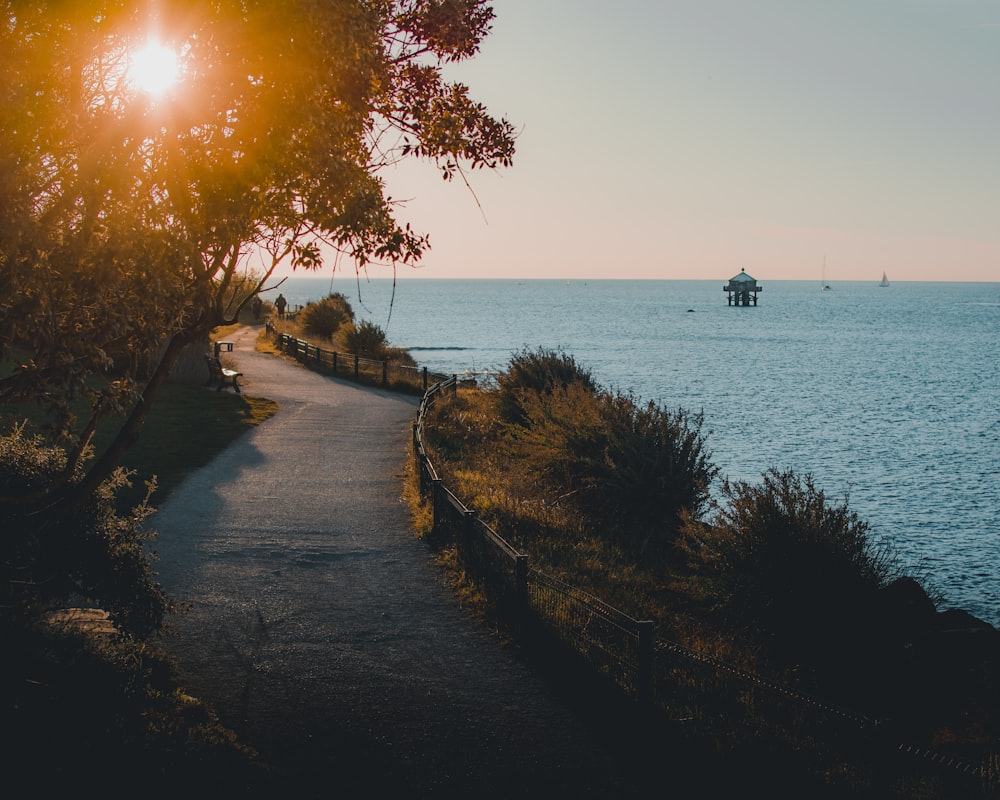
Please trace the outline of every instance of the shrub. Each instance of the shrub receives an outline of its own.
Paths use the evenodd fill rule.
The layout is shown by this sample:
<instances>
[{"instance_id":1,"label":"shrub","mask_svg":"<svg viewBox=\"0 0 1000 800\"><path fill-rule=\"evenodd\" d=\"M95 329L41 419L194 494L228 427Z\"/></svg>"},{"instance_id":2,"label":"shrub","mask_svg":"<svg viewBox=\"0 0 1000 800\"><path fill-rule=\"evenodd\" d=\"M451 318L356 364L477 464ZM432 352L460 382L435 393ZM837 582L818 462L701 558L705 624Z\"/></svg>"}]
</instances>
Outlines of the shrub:
<instances>
[{"instance_id":1,"label":"shrub","mask_svg":"<svg viewBox=\"0 0 1000 800\"><path fill-rule=\"evenodd\" d=\"M642 406L631 395L594 392L578 382L543 393L523 392L520 397L523 424L511 426L510 443L519 465L538 479L558 487L565 496L573 496L579 506L594 518L603 535L641 557L666 555L682 523L682 511L689 517L700 518L709 504L711 483L718 471L710 462L701 430L702 417L680 410L673 414L651 402Z\"/></svg>"},{"instance_id":2,"label":"shrub","mask_svg":"<svg viewBox=\"0 0 1000 800\"><path fill-rule=\"evenodd\" d=\"M702 430L703 416L680 409L673 413L651 401L642 405L631 394L605 394L601 407L601 418L606 434L606 450L598 477L598 503L605 523L614 531L621 545L639 557L664 556L670 552L684 516L693 519L700 518L709 506L711 484L719 470L711 462Z\"/></svg>"},{"instance_id":3,"label":"shrub","mask_svg":"<svg viewBox=\"0 0 1000 800\"><path fill-rule=\"evenodd\" d=\"M342 332L341 340L346 351L363 357L375 360L387 360L388 347L386 334L379 326L368 321L363 321L355 326L346 327Z\"/></svg>"},{"instance_id":4,"label":"shrub","mask_svg":"<svg viewBox=\"0 0 1000 800\"><path fill-rule=\"evenodd\" d=\"M343 323L354 321L354 312L347 298L342 293L333 293L325 298L308 304L298 313L297 320L303 331L308 334L329 340L334 336Z\"/></svg>"},{"instance_id":5,"label":"shrub","mask_svg":"<svg viewBox=\"0 0 1000 800\"><path fill-rule=\"evenodd\" d=\"M38 796L68 796L106 791L110 782L118 786L147 784L155 776L155 796L173 796L197 789L198 794L222 795L235 792L252 795L267 777L266 765L219 720L212 708L183 691L175 668L158 643L126 641L54 626L39 626L5 637L5 692L6 709L5 778L17 785L30 785Z\"/></svg>"},{"instance_id":6,"label":"shrub","mask_svg":"<svg viewBox=\"0 0 1000 800\"><path fill-rule=\"evenodd\" d=\"M849 509L846 497L840 504L830 504L808 474L801 478L793 472L772 469L764 473L762 485L725 481L723 487L724 504L709 523L689 520L683 531L684 547L707 586L709 595L732 623L757 631L774 640L779 647L805 643L810 637L825 638L856 623L875 598L875 592L901 573L886 545L874 541L868 525Z\"/></svg>"},{"instance_id":7,"label":"shrub","mask_svg":"<svg viewBox=\"0 0 1000 800\"><path fill-rule=\"evenodd\" d=\"M522 397L527 392L542 393L573 384L578 384L590 392L596 392L597 386L589 370L580 367L572 356L556 351L540 348L534 351L523 350L512 357L507 370L498 376L498 407L501 418L506 422L521 425L525 423L525 414Z\"/></svg>"},{"instance_id":8,"label":"shrub","mask_svg":"<svg viewBox=\"0 0 1000 800\"><path fill-rule=\"evenodd\" d=\"M602 422L599 398L592 389L580 381L550 387L547 391L521 390L517 395L518 423L508 424L508 444L519 468L528 473L533 479L556 489L558 494L564 496L575 495L581 507L589 504L586 497L596 491L599 478L604 471L603 461L607 446L607 433Z\"/></svg>"},{"instance_id":9,"label":"shrub","mask_svg":"<svg viewBox=\"0 0 1000 800\"><path fill-rule=\"evenodd\" d=\"M501 415L512 412L517 421L508 424L509 445L519 467L556 490L558 496L570 498L596 521L602 535L641 558L667 555L680 527L682 511L695 519L702 515L710 502L710 486L718 471L711 463L701 430L703 417L680 410L672 413L652 402L642 405L631 395L596 390L590 376L564 357L544 354L520 357L516 377L502 376L499 381L510 392L505 401L502 388L497 397Z\"/></svg>"},{"instance_id":10,"label":"shrub","mask_svg":"<svg viewBox=\"0 0 1000 800\"><path fill-rule=\"evenodd\" d=\"M144 502L127 516L119 516L115 509L115 494L128 483L126 474L119 470L80 505L58 514L37 515L16 506L0 507L0 619L4 626L20 627L76 597L105 609L124 632L140 637L159 629L171 604L155 580L146 544L150 537L141 527L151 510ZM27 438L20 427L0 437L0 491L7 496L28 496L42 487L52 484L66 468L67 456L61 448L49 445L39 437ZM83 469L78 467L71 480L77 480Z\"/></svg>"}]
</instances>

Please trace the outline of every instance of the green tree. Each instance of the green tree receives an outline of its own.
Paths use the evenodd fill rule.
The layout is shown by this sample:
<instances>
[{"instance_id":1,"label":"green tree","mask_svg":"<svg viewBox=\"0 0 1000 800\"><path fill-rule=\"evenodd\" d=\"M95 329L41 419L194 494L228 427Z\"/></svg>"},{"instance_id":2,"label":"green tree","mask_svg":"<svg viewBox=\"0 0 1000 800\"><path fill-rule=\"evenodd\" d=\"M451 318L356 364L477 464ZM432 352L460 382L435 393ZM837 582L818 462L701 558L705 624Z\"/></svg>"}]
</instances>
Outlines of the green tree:
<instances>
[{"instance_id":1,"label":"green tree","mask_svg":"<svg viewBox=\"0 0 1000 800\"><path fill-rule=\"evenodd\" d=\"M236 318L240 308L267 285L279 263L316 269L328 247L345 252L361 267L374 261L409 265L427 249L427 238L398 221L379 171L404 156L428 159L448 178L466 168L509 166L515 145L512 126L470 99L467 87L444 80L443 65L475 55L492 22L493 10L484 0L269 0L136 4L119 0L82 0L72 3L7 1L0 29L0 267L0 356L15 357L16 367L0 378L0 401L35 401L47 406L68 457L61 473L32 491L2 496L0 503L34 512L85 496L109 476L137 435L158 389L185 346ZM134 79L133 56L154 35L178 57L179 80L161 95L144 92ZM120 435L76 478L85 446L99 419L116 415L122 419ZM256 276L237 293L232 290L249 273ZM82 399L87 412L78 419L72 413ZM130 354L127 363L115 363L113 353Z\"/></svg>"},{"instance_id":2,"label":"green tree","mask_svg":"<svg viewBox=\"0 0 1000 800\"><path fill-rule=\"evenodd\" d=\"M544 388L521 388L514 394L519 422L507 423L509 445L520 466L537 480L555 486L560 495L573 500L600 524L600 533L646 561L671 555L677 534L684 518L700 518L709 505L711 484L719 471L712 463L702 431L702 416L682 410L671 412L654 403L640 403L633 395L594 388L587 373L562 372L571 362L560 359L543 362L556 369L539 382L538 359L520 357L518 376L507 374L499 381L509 387L514 381L523 382L525 370L535 377L528 382ZM497 407L504 408L502 395Z\"/></svg>"},{"instance_id":3,"label":"green tree","mask_svg":"<svg viewBox=\"0 0 1000 800\"><path fill-rule=\"evenodd\" d=\"M604 396L601 413L607 436L607 448L598 477L598 506L608 526L626 548L644 558L662 558L670 554L684 519L699 519L709 507L711 486L719 471L713 463L702 428L704 415L680 409L673 412L651 401L643 403L628 393L609 393Z\"/></svg>"},{"instance_id":4,"label":"green tree","mask_svg":"<svg viewBox=\"0 0 1000 800\"><path fill-rule=\"evenodd\" d=\"M426 158L448 179L468 168L509 166L514 152L513 127L469 98L468 88L443 78L444 64L475 56L494 16L484 0L223 0L207 3L170 0L147 4L113 0L6 0L0 28L0 278L0 364L0 403L29 402L45 407L65 457L41 479L0 489L5 526L32 525L44 514L62 518L95 496L135 439L162 383L186 346L203 339L214 327L235 322L241 308L269 284L278 265L317 269L330 248L345 253L361 268L370 263L412 264L428 249L427 237L400 222L379 172L403 157ZM144 91L134 57L156 37L177 59L178 80L161 93ZM119 433L90 461L87 447L99 422L111 419Z\"/></svg>"}]
</instances>

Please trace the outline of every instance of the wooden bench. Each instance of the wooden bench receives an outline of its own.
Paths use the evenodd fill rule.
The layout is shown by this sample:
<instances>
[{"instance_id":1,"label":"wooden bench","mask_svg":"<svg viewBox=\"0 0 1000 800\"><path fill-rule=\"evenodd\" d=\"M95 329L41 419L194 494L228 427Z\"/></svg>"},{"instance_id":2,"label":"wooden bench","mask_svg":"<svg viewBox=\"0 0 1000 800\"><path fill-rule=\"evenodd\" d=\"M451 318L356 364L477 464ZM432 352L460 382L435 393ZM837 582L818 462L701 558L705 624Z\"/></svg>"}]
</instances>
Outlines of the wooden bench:
<instances>
[{"instance_id":1,"label":"wooden bench","mask_svg":"<svg viewBox=\"0 0 1000 800\"><path fill-rule=\"evenodd\" d=\"M209 372L209 376L206 386L210 386L214 383L218 383L217 392L227 385L231 385L237 394L241 392L238 382L238 378L242 377L243 373L223 367L219 358L210 354L206 354L205 356Z\"/></svg>"}]
</instances>

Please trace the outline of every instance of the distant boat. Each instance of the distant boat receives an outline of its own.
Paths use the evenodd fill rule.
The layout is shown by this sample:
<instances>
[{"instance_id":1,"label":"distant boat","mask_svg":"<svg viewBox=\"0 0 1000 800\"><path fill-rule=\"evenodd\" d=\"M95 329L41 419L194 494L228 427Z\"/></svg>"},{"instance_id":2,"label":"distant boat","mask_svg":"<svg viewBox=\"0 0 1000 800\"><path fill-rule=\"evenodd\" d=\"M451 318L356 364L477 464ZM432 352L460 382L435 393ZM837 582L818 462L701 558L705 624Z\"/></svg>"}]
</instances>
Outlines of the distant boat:
<instances>
[{"instance_id":1,"label":"distant boat","mask_svg":"<svg viewBox=\"0 0 1000 800\"><path fill-rule=\"evenodd\" d=\"M881 287L887 287L890 285L885 271L883 271L883 275L881 280L878 285Z\"/></svg>"},{"instance_id":2,"label":"distant boat","mask_svg":"<svg viewBox=\"0 0 1000 800\"><path fill-rule=\"evenodd\" d=\"M826 281L825 276L825 272L826 264L825 257L824 255L823 266L821 281L821 291L830 291L831 287Z\"/></svg>"}]
</instances>

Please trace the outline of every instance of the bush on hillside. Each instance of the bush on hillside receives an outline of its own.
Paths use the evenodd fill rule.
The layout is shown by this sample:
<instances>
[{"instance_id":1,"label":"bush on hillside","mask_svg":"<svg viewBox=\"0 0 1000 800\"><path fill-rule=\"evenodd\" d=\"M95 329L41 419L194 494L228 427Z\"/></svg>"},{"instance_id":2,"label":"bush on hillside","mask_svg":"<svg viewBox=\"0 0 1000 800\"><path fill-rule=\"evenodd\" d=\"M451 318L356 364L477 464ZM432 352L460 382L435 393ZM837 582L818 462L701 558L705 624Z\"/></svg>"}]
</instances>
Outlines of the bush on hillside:
<instances>
[{"instance_id":1,"label":"bush on hillside","mask_svg":"<svg viewBox=\"0 0 1000 800\"><path fill-rule=\"evenodd\" d=\"M551 386L544 390L522 389L516 395L518 423L508 423L508 446L515 459L516 467L528 473L535 483L551 487L556 495L565 498L573 497L580 506L592 505L600 477L603 473L608 437L601 416L601 404L595 390L579 381Z\"/></svg>"},{"instance_id":2,"label":"bush on hillside","mask_svg":"<svg viewBox=\"0 0 1000 800\"><path fill-rule=\"evenodd\" d=\"M901 573L888 547L872 538L869 525L849 509L846 497L841 503L830 503L809 474L801 477L790 471L771 469L764 473L762 485L724 481L723 502L710 522L689 520L682 533L683 544L712 601L730 623L761 634L778 648L795 649L812 639L836 640L838 632L846 632L869 612L877 591Z\"/></svg>"},{"instance_id":3,"label":"bush on hillside","mask_svg":"<svg viewBox=\"0 0 1000 800\"><path fill-rule=\"evenodd\" d=\"M161 586L155 582L147 544L151 536L141 529L151 510L144 502L124 518L115 511L115 496L129 481L120 469L80 505L56 514L37 515L17 506L0 507L0 530L4 531L0 551L0 624L10 628L23 627L74 598L107 610L122 632L140 638L160 629L171 605ZM21 426L0 437L0 490L4 495L29 497L42 487L52 485L68 464L65 451L44 441L41 437L28 438ZM83 468L78 466L70 479L79 480Z\"/></svg>"},{"instance_id":4,"label":"bush on hillside","mask_svg":"<svg viewBox=\"0 0 1000 800\"><path fill-rule=\"evenodd\" d=\"M517 395L522 423L509 425L509 444L520 468L529 472L536 480L552 487L555 495L572 500L595 521L601 535L640 558L667 556L684 516L698 518L704 513L710 501L710 485L718 470L711 462L701 430L702 417L680 410L672 413L653 403L641 404L632 395L597 391L581 380L539 391L523 390Z\"/></svg>"},{"instance_id":5,"label":"bush on hillside","mask_svg":"<svg viewBox=\"0 0 1000 800\"><path fill-rule=\"evenodd\" d=\"M388 360L388 354L390 350L385 332L377 325L368 321L363 321L355 325L345 327L341 334L340 338L346 351L372 360Z\"/></svg>"},{"instance_id":6,"label":"bush on hillside","mask_svg":"<svg viewBox=\"0 0 1000 800\"><path fill-rule=\"evenodd\" d=\"M342 293L334 293L318 301L308 303L297 315L297 320L300 326L305 333L328 340L335 336L341 325L354 321L354 312L347 298Z\"/></svg>"},{"instance_id":7,"label":"bush on hillside","mask_svg":"<svg viewBox=\"0 0 1000 800\"><path fill-rule=\"evenodd\" d=\"M562 352L540 348L535 351L523 350L512 357L507 369L497 378L498 388L498 407L502 421L523 426L526 419L522 396L525 392L542 393L576 384L591 392L597 391L597 385L590 372L579 365L572 356Z\"/></svg>"},{"instance_id":8,"label":"bush on hillside","mask_svg":"<svg viewBox=\"0 0 1000 800\"><path fill-rule=\"evenodd\" d=\"M267 778L266 765L222 723L210 707L184 691L172 663L157 643L127 641L56 626L37 626L5 637L4 669L7 730L5 749L5 778L14 785L31 785L36 796L84 796L107 792L109 786L150 786L155 782L154 797L181 794L252 794Z\"/></svg>"},{"instance_id":9,"label":"bush on hillside","mask_svg":"<svg viewBox=\"0 0 1000 800\"><path fill-rule=\"evenodd\" d=\"M643 404L630 394L605 394L601 407L601 418L608 440L598 479L599 490L596 509L622 546L640 558L661 558L670 554L683 518L699 519L709 507L711 485L719 471L711 459L702 430L703 416L679 409L674 413L651 401Z\"/></svg>"}]
</instances>

